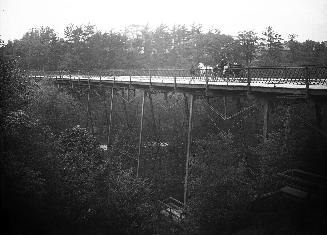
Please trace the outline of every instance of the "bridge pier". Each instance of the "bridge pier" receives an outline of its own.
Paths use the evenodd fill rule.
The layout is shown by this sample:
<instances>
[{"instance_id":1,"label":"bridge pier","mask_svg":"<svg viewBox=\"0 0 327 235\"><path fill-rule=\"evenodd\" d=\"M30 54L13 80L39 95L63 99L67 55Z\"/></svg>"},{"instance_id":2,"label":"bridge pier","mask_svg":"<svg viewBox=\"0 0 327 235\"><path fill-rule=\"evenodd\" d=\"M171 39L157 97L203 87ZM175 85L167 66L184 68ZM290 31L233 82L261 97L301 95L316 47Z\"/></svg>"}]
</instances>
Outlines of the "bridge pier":
<instances>
[{"instance_id":1,"label":"bridge pier","mask_svg":"<svg viewBox=\"0 0 327 235\"><path fill-rule=\"evenodd\" d=\"M124 112L125 116L126 126L129 127L129 116L127 110L125 99L125 89L124 87L121 91L122 95L121 93L123 100L122 98Z\"/></svg>"},{"instance_id":2,"label":"bridge pier","mask_svg":"<svg viewBox=\"0 0 327 235\"><path fill-rule=\"evenodd\" d=\"M144 111L145 95L145 90L143 90L142 104L141 113L140 127L139 136L138 152L137 161L137 168L136 177L139 177L140 158L141 154L142 144L142 139L143 125Z\"/></svg>"},{"instance_id":3,"label":"bridge pier","mask_svg":"<svg viewBox=\"0 0 327 235\"><path fill-rule=\"evenodd\" d=\"M188 130L187 145L186 164L185 176L184 185L184 204L186 207L187 201L187 197L188 181L189 167L189 163L191 151L191 144L192 138L191 134L192 128L193 107L194 105L194 97L191 93L190 98L190 105L188 123Z\"/></svg>"},{"instance_id":4,"label":"bridge pier","mask_svg":"<svg viewBox=\"0 0 327 235\"><path fill-rule=\"evenodd\" d=\"M91 109L90 104L90 92L91 90L89 78L88 77L88 82L87 99L87 124L86 124L93 136L94 133L94 130L93 125Z\"/></svg>"},{"instance_id":5,"label":"bridge pier","mask_svg":"<svg viewBox=\"0 0 327 235\"><path fill-rule=\"evenodd\" d=\"M114 86L112 86L111 91L110 108L109 113L108 128L107 143L108 149L111 144L111 140L112 122L113 106L114 102L113 104L114 98Z\"/></svg>"}]
</instances>

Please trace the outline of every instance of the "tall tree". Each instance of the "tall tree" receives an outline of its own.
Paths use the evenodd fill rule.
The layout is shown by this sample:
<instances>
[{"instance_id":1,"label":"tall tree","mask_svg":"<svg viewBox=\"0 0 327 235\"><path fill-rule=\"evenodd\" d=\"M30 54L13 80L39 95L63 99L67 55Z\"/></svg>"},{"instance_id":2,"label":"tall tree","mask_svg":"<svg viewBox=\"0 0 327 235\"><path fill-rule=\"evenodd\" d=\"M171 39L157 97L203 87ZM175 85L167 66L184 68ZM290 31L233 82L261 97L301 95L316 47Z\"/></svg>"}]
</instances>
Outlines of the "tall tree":
<instances>
[{"instance_id":1,"label":"tall tree","mask_svg":"<svg viewBox=\"0 0 327 235\"><path fill-rule=\"evenodd\" d=\"M258 48L258 39L259 39L257 35L254 31L241 31L243 32L239 32L237 37L238 49L240 53L241 59L245 62L247 66L249 66L256 56L256 52Z\"/></svg>"},{"instance_id":2,"label":"tall tree","mask_svg":"<svg viewBox=\"0 0 327 235\"><path fill-rule=\"evenodd\" d=\"M279 65L281 62L281 55L282 57L281 51L283 47L283 43L282 42L283 40L280 34L276 33L270 25L263 33L263 38L261 38L262 42L261 41L262 51L262 61L264 65Z\"/></svg>"}]
</instances>

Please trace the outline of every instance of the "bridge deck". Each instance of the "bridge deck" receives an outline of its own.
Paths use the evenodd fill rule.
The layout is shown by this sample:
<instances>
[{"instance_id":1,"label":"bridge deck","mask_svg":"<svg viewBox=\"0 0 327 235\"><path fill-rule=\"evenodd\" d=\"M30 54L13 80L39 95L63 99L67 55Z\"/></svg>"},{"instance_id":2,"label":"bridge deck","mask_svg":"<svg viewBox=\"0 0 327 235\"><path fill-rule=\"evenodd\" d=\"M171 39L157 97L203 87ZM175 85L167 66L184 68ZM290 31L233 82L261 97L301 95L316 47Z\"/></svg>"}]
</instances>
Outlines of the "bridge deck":
<instances>
[{"instance_id":1,"label":"bridge deck","mask_svg":"<svg viewBox=\"0 0 327 235\"><path fill-rule=\"evenodd\" d=\"M47 77L55 80L60 83L99 84L123 86L134 86L144 88L151 86L162 89L175 89L188 90L194 92L203 92L204 89L206 92L229 91L248 91L264 93L306 95L327 96L327 67L315 67L311 68L305 67L284 67L282 68L248 68L233 72L233 77L230 73L227 77L220 74L215 74L211 71L199 71L195 74L191 74L189 70L118 70L108 71L96 74L85 73L73 74L66 72L32 72L28 76L41 78Z\"/></svg>"},{"instance_id":2,"label":"bridge deck","mask_svg":"<svg viewBox=\"0 0 327 235\"><path fill-rule=\"evenodd\" d=\"M57 82L66 83L75 83L86 84L89 80L91 84L107 84L111 85L114 84L124 86L134 85L140 87L148 87L150 86L164 88L189 89L195 91L209 90L212 92L220 90L229 91L245 91L250 90L253 92L266 92L270 93L306 95L308 91L310 95L327 96L327 85L315 84L310 84L308 89L305 84L280 83L266 83L254 81L249 83L246 81L222 79L224 78L208 80L208 82L202 79L194 79L191 77L157 77L143 76L134 76L131 78L128 76L104 77L92 76L63 76L56 78Z\"/></svg>"}]
</instances>

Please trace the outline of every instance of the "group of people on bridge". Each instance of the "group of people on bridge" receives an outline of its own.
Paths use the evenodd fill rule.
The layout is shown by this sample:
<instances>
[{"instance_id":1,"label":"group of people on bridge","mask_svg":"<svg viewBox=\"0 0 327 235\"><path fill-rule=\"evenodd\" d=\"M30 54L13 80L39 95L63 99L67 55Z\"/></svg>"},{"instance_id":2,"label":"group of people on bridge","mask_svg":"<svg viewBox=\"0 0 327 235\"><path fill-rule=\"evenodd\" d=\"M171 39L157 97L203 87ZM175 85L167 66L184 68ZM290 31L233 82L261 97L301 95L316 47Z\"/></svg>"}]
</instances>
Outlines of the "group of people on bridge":
<instances>
[{"instance_id":1,"label":"group of people on bridge","mask_svg":"<svg viewBox=\"0 0 327 235\"><path fill-rule=\"evenodd\" d=\"M243 75L243 68L242 64L235 62L229 62L227 59L223 58L220 62L213 67L204 65L205 64L201 62L196 65L192 65L190 71L190 72L192 76L197 76L201 77L202 76L223 77L239 77Z\"/></svg>"}]
</instances>

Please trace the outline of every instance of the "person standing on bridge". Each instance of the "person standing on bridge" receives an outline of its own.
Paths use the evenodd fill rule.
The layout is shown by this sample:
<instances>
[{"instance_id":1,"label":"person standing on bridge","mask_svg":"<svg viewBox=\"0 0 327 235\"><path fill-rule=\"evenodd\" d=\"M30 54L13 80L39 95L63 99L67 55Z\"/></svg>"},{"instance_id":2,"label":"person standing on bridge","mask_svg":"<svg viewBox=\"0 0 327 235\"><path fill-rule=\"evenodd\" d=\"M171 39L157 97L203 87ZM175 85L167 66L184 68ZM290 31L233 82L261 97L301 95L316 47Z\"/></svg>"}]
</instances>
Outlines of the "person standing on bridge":
<instances>
[{"instance_id":1,"label":"person standing on bridge","mask_svg":"<svg viewBox=\"0 0 327 235\"><path fill-rule=\"evenodd\" d=\"M221 68L221 72L222 76L226 76L225 75L228 65L227 59L224 57L223 57L220 62L219 65L220 70Z\"/></svg>"}]
</instances>

